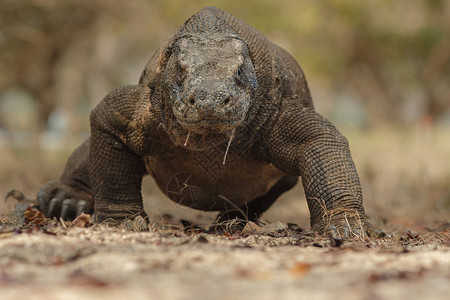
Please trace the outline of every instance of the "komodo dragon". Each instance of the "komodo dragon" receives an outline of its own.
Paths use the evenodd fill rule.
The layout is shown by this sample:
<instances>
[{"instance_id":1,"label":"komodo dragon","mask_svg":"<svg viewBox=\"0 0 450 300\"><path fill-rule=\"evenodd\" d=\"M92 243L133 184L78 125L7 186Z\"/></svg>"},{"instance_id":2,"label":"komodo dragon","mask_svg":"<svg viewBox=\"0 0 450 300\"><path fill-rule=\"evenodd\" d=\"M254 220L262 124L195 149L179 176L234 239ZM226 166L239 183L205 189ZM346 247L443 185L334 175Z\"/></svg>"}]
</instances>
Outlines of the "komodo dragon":
<instances>
[{"instance_id":1,"label":"komodo dragon","mask_svg":"<svg viewBox=\"0 0 450 300\"><path fill-rule=\"evenodd\" d=\"M298 64L286 51L267 40L262 34L244 22L217 8L206 7L191 17L157 50L144 69L137 85L126 86L113 90L95 107L90 116L91 135L70 157L59 181L46 183L38 193L39 206L46 216L72 219L83 211L94 214L96 222L109 221L118 222L138 216L145 216L141 193L143 175L151 174L159 187L170 199L199 210L220 211L217 222L238 219L256 221L275 201L279 196L293 187L301 176L311 216L310 220L313 230L323 233L336 229L357 232L368 227L365 217L360 181L351 157L347 140L331 123L315 111L304 73Z\"/></svg>"}]
</instances>

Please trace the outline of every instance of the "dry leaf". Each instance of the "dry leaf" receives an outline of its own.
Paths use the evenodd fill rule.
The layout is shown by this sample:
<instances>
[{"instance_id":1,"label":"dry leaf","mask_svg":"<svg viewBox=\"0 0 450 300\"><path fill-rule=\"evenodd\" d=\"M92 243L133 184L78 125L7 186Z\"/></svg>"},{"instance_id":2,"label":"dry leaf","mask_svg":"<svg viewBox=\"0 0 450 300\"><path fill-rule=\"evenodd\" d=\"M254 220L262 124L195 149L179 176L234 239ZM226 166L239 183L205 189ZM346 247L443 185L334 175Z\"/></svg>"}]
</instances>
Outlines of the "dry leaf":
<instances>
[{"instance_id":1,"label":"dry leaf","mask_svg":"<svg viewBox=\"0 0 450 300\"><path fill-rule=\"evenodd\" d=\"M311 265L307 263L301 262L295 262L294 266L289 270L290 273L295 276L303 276L307 274L310 270L311 269Z\"/></svg>"},{"instance_id":2,"label":"dry leaf","mask_svg":"<svg viewBox=\"0 0 450 300\"><path fill-rule=\"evenodd\" d=\"M24 212L24 215L25 219L29 221L31 223L38 225L44 225L46 221L46 219L43 214L43 213L39 211L36 209L29 207L28 206Z\"/></svg>"},{"instance_id":3,"label":"dry leaf","mask_svg":"<svg viewBox=\"0 0 450 300\"><path fill-rule=\"evenodd\" d=\"M90 217L90 214L87 214L83 212L75 218L72 222L72 226L77 227L86 228L84 227L89 227L90 223L89 221Z\"/></svg>"},{"instance_id":4,"label":"dry leaf","mask_svg":"<svg viewBox=\"0 0 450 300\"><path fill-rule=\"evenodd\" d=\"M2 232L4 233L0 233L0 239L5 238L6 238L10 237L14 235L14 232Z\"/></svg>"},{"instance_id":5,"label":"dry leaf","mask_svg":"<svg viewBox=\"0 0 450 300\"><path fill-rule=\"evenodd\" d=\"M249 221L245 226L242 231L242 233L248 233L250 234L255 232L259 232L261 230L261 226L260 226L255 223L251 221Z\"/></svg>"},{"instance_id":6,"label":"dry leaf","mask_svg":"<svg viewBox=\"0 0 450 300\"><path fill-rule=\"evenodd\" d=\"M81 271L82 270L78 270L74 272L73 272L70 277L70 283L74 285L82 286L103 287L107 286L109 284L103 280L100 279L92 276Z\"/></svg>"}]
</instances>

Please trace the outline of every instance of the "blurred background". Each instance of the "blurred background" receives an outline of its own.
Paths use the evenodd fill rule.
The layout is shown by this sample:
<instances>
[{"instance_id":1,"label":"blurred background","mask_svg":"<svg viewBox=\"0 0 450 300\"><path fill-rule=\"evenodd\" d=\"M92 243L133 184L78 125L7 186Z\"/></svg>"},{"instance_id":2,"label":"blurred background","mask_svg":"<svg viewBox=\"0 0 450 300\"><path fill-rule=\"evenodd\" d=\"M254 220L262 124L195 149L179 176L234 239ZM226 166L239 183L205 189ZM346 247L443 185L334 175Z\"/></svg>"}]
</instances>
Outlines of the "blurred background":
<instances>
[{"instance_id":1,"label":"blurred background","mask_svg":"<svg viewBox=\"0 0 450 300\"><path fill-rule=\"evenodd\" d=\"M184 1L137 0L131 1L107 0L1 0L0 5L0 196L15 188L33 197L42 183L59 177L69 154L89 133L88 113L108 92L118 86L136 83L147 61L160 44L189 17L204 6L217 6L242 19L263 33L272 41L289 51L298 61L306 74L317 110L332 121L347 137L362 181L366 209L376 222L390 222L406 224L419 224L427 222L450 222L450 0L334 0L314 1L310 0ZM298 186L263 216L266 220L292 222L307 226L309 219L302 189ZM167 213L189 219L196 218L200 213L182 208L164 199L150 179L146 179L144 196L150 215L161 215ZM10 209L15 205L12 201L0 204L0 213ZM213 215L201 215L210 220Z\"/></svg>"}]
</instances>

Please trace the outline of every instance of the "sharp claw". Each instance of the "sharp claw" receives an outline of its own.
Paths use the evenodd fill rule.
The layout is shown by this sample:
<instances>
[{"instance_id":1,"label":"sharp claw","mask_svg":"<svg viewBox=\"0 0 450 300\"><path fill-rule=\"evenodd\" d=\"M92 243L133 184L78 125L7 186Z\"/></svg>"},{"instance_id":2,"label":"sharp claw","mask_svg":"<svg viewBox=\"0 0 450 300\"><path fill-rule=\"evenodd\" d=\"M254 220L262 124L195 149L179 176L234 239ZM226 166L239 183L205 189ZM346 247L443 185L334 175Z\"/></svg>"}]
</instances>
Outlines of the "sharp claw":
<instances>
[{"instance_id":1,"label":"sharp claw","mask_svg":"<svg viewBox=\"0 0 450 300\"><path fill-rule=\"evenodd\" d=\"M333 237L337 237L338 239L339 235L339 234L337 230L336 226L332 225L329 226L330 232L330 233Z\"/></svg>"},{"instance_id":2,"label":"sharp claw","mask_svg":"<svg viewBox=\"0 0 450 300\"><path fill-rule=\"evenodd\" d=\"M56 198L52 198L54 199L50 200L48 209L47 214L49 218L52 218L56 216L57 208L56 210L58 203L58 199Z\"/></svg>"},{"instance_id":3,"label":"sharp claw","mask_svg":"<svg viewBox=\"0 0 450 300\"><path fill-rule=\"evenodd\" d=\"M5 197L5 202L7 202L7 200L11 197L12 197L16 190L12 190L8 192Z\"/></svg>"},{"instance_id":4,"label":"sharp claw","mask_svg":"<svg viewBox=\"0 0 450 300\"><path fill-rule=\"evenodd\" d=\"M64 220L68 219L68 218L71 213L71 211L73 207L73 200L71 199L65 199L62 203L61 214L61 216Z\"/></svg>"},{"instance_id":5,"label":"sharp claw","mask_svg":"<svg viewBox=\"0 0 450 300\"><path fill-rule=\"evenodd\" d=\"M17 190L13 189L6 194L5 199L5 203L11 196L19 202L21 202L26 199L23 193Z\"/></svg>"},{"instance_id":6,"label":"sharp claw","mask_svg":"<svg viewBox=\"0 0 450 300\"><path fill-rule=\"evenodd\" d=\"M78 200L77 207L77 215L76 213L77 217L79 215L86 209L87 203L85 200L80 200L79 202Z\"/></svg>"},{"instance_id":7,"label":"sharp claw","mask_svg":"<svg viewBox=\"0 0 450 300\"><path fill-rule=\"evenodd\" d=\"M346 226L345 224L344 229L344 234L343 234L345 238L349 238L350 236L350 230L347 224Z\"/></svg>"},{"instance_id":8,"label":"sharp claw","mask_svg":"<svg viewBox=\"0 0 450 300\"><path fill-rule=\"evenodd\" d=\"M42 212L45 212L46 210L46 203L44 197L42 195L38 195L37 198L39 203L39 207Z\"/></svg>"},{"instance_id":9,"label":"sharp claw","mask_svg":"<svg viewBox=\"0 0 450 300\"><path fill-rule=\"evenodd\" d=\"M375 230L374 231L375 237L382 238L387 236L385 232L380 228L379 228Z\"/></svg>"}]
</instances>

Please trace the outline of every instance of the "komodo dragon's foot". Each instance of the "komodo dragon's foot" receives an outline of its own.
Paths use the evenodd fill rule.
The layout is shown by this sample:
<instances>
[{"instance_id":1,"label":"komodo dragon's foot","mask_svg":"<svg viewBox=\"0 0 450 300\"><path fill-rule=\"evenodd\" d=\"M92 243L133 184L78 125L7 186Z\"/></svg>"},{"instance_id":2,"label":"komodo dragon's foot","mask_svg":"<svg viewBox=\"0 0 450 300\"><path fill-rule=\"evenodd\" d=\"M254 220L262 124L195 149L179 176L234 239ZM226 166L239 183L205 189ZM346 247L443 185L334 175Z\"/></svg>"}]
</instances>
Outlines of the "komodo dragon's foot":
<instances>
[{"instance_id":1,"label":"komodo dragon's foot","mask_svg":"<svg viewBox=\"0 0 450 300\"><path fill-rule=\"evenodd\" d=\"M128 231L137 231L135 232L144 231L148 231L149 229L148 225L149 221L148 217L146 216L138 215L138 216L132 219L126 219L122 221L119 225L119 227Z\"/></svg>"},{"instance_id":2,"label":"komodo dragon's foot","mask_svg":"<svg viewBox=\"0 0 450 300\"><path fill-rule=\"evenodd\" d=\"M323 235L328 235L339 238L347 238L356 237L362 239L368 238L369 237L373 238L382 237L386 234L380 229L375 228L375 227L364 219L360 219L358 215L344 214L340 214L334 216L330 218L324 218L312 226L313 231L318 232Z\"/></svg>"},{"instance_id":3,"label":"komodo dragon's foot","mask_svg":"<svg viewBox=\"0 0 450 300\"><path fill-rule=\"evenodd\" d=\"M58 218L62 217L65 220L72 220L82 212L89 214L93 214L93 196L86 192L77 190L74 188L56 181L48 182L42 186L40 190L37 194L37 199L39 203L39 209L43 212L46 217L51 218L55 217Z\"/></svg>"},{"instance_id":4,"label":"komodo dragon's foot","mask_svg":"<svg viewBox=\"0 0 450 300\"><path fill-rule=\"evenodd\" d=\"M131 231L144 231L148 230L149 219L147 215L144 210L135 210L133 211L125 209L119 214L116 210L114 214L112 214L107 211L103 212L96 209L94 213L94 219L96 223L103 224L111 226L117 226L120 228Z\"/></svg>"}]
</instances>

